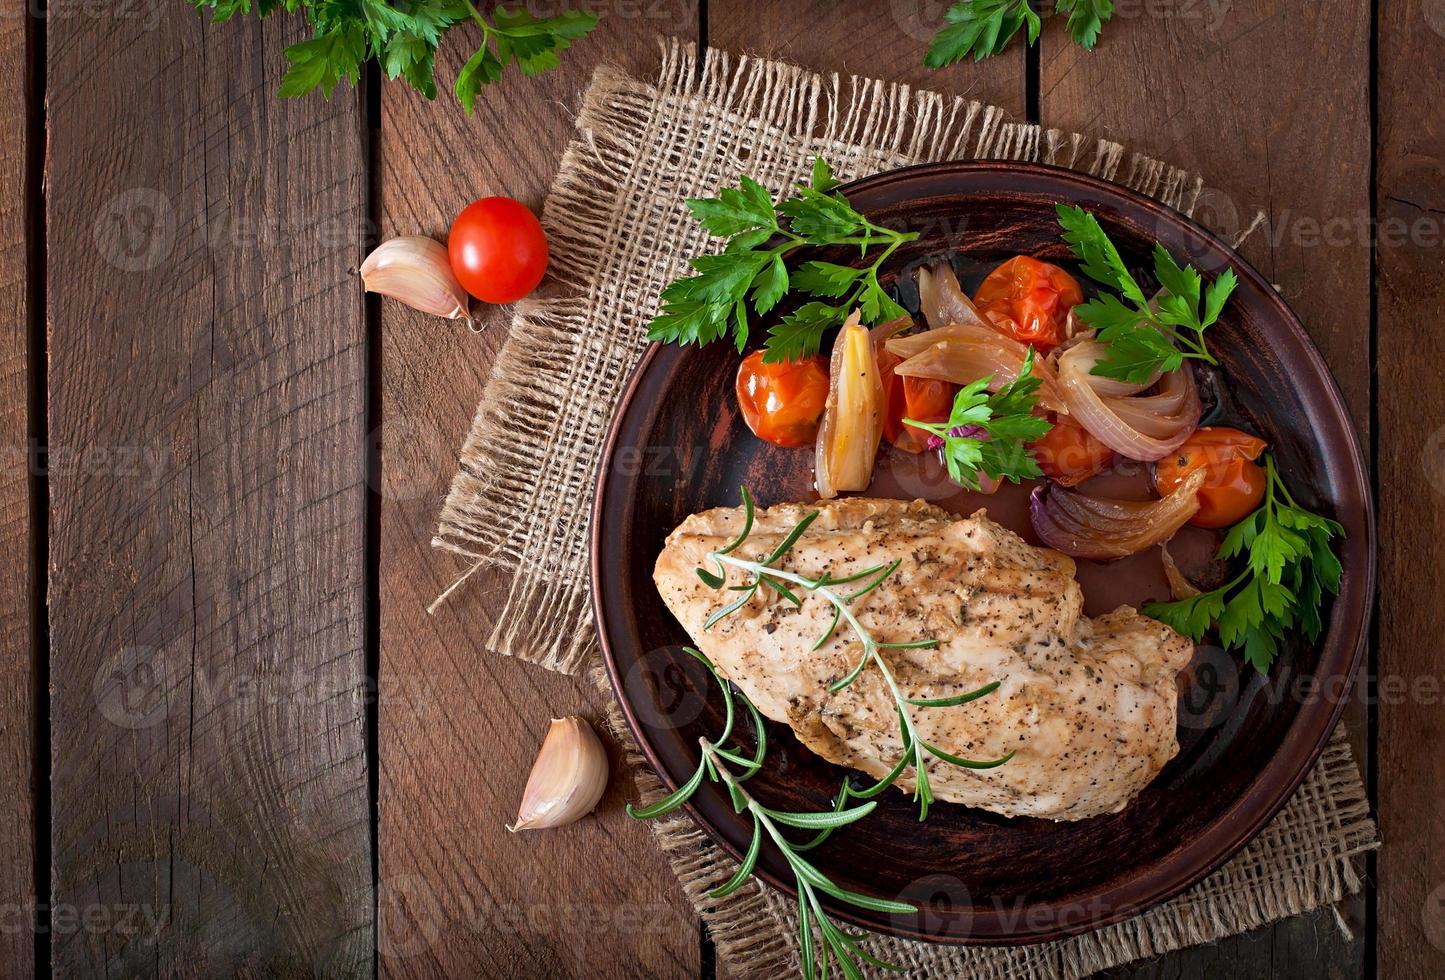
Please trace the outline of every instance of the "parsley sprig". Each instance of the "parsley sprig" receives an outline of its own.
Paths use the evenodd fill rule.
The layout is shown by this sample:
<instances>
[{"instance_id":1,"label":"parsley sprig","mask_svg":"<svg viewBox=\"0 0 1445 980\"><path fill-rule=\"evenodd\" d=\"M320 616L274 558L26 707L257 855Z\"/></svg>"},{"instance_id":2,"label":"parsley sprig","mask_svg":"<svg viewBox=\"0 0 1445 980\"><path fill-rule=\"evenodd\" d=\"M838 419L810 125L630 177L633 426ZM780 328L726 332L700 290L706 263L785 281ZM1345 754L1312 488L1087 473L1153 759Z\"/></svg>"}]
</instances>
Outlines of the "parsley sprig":
<instances>
[{"instance_id":1,"label":"parsley sprig","mask_svg":"<svg viewBox=\"0 0 1445 980\"><path fill-rule=\"evenodd\" d=\"M1218 363L1207 348L1203 332L1218 319L1238 280L1231 268L1205 287L1200 273L1192 266L1180 266L1157 241L1153 252L1154 270L1162 288L1151 301L1131 274L1115 246L1092 214L1081 208L1058 204L1056 210L1065 240L1081 263L1082 271L1092 279L1119 293L1122 297L1104 293L1075 308L1075 314L1089 326L1098 330L1098 339L1108 346L1106 354L1095 366L1092 373L1134 383L1146 383L1156 372L1177 370L1186 358Z\"/></svg>"},{"instance_id":2,"label":"parsley sprig","mask_svg":"<svg viewBox=\"0 0 1445 980\"><path fill-rule=\"evenodd\" d=\"M739 534L730 543L706 556L716 571L701 567L695 569L700 579L711 588L722 589L727 583L727 568L739 569L746 577L741 584L727 587L741 596L715 611L704 623L705 630L742 607L765 586L799 609L804 601L796 592L807 592L826 600L833 608L832 621L811 649L818 650L834 636L840 624L845 622L862 647L858 659L850 671L827 686L833 694L850 686L871 665L875 667L895 702L903 751L890 773L866 790L851 790L845 779L843 798L868 798L880 794L910 768L914 778L914 801L920 805L919 820L923 822L934 799L926 766L930 756L963 768L981 770L999 767L1013 757L1014 751L994 760L975 760L958 757L923 739L917 731L913 708L951 707L964 704L997 690L998 682L977 690L935 698L911 698L902 693L884 651L937 648L935 638L881 643L853 612L853 604L881 586L901 565L898 560L837 578L828 571L813 579L777 566L820 513L814 510L805 515L770 553L755 562L734 554L748 540L754 523L755 507L751 493L743 486L744 524Z\"/></svg>"},{"instance_id":3,"label":"parsley sprig","mask_svg":"<svg viewBox=\"0 0 1445 980\"><path fill-rule=\"evenodd\" d=\"M1322 630L1321 607L1325 593L1338 594L1343 570L1331 546L1331 540L1344 534L1340 524L1304 509L1296 502L1279 476L1271 457L1265 456L1267 482L1265 498L1258 509L1228 531L1217 554L1224 561L1247 554L1246 566L1232 579L1214 590L1174 602L1146 604L1143 612L1198 642L1211 627L1217 625L1221 644L1226 648L1243 649L1247 660L1262 673L1267 672L1276 657L1280 640L1293 628L1300 628L1311 641L1317 640Z\"/></svg>"},{"instance_id":4,"label":"parsley sprig","mask_svg":"<svg viewBox=\"0 0 1445 980\"><path fill-rule=\"evenodd\" d=\"M848 808L844 799L833 811L795 812L777 810L764 805L746 789L745 782L762 768L767 749L766 729L760 713L744 693L734 691L705 655L692 647L684 650L707 667L723 692L725 717L723 733L716 739L700 738L701 756L695 773L672 794L644 808L627 807L628 814L637 819L654 819L669 814L690 800L706 778L727 788L735 813L751 816L754 832L744 857L733 877L708 894L719 900L739 890L753 874L765 841L779 852L793 873L799 902L799 943L804 976L811 980L827 976L829 959L836 959L844 976L861 978L860 963L894 971L902 969L873 956L859 945L867 936L842 930L823 909L819 895L826 895L850 905L887 914L914 914L918 909L912 904L875 898L839 887L803 855L838 829L861 820L877 807L875 801ZM749 755L734 735L737 697L751 715L755 747ZM810 842L799 844L789 840L784 828L818 831Z\"/></svg>"},{"instance_id":5,"label":"parsley sprig","mask_svg":"<svg viewBox=\"0 0 1445 980\"><path fill-rule=\"evenodd\" d=\"M987 391L994 375L985 376L965 386L957 393L949 419L943 423L905 419L903 423L926 431L942 440L945 461L952 481L977 490L979 471L994 480L1007 479L1014 483L1043 475L1038 462L1026 443L1042 438L1053 427L1047 419L1035 414L1042 380L1033 373L1035 351L1030 346L1019 375L1014 381L992 393Z\"/></svg>"},{"instance_id":6,"label":"parsley sprig","mask_svg":"<svg viewBox=\"0 0 1445 980\"><path fill-rule=\"evenodd\" d=\"M695 274L672 282L661 294L662 307L648 327L649 340L704 345L730 336L740 353L746 346L751 330L749 307L756 316L767 315L791 289L816 297L768 328L765 362L792 360L819 352L824 332L841 324L854 309L860 309L863 321L870 324L908 315L884 290L877 278L882 265L899 246L918 237L917 233L897 231L871 222L853 208L841 193L826 161L815 158L810 182L796 184L794 195L778 202L756 181L744 174L738 187L724 188L716 198L689 199L686 203L696 219L712 234L728 240L723 252L689 260ZM784 259L802 246L857 246L865 258L875 246L881 246L870 263L859 268L823 261L808 261L790 273Z\"/></svg>"},{"instance_id":7,"label":"parsley sprig","mask_svg":"<svg viewBox=\"0 0 1445 980\"><path fill-rule=\"evenodd\" d=\"M1029 0L963 0L952 5L945 14L947 25L935 35L924 61L930 68L940 68L960 61L972 54L976 61L1001 53L1022 28L1027 28L1027 44L1033 46L1041 32L1041 19ZM1073 41L1088 50L1093 50L1103 26L1113 14L1113 0L1056 0L1055 13L1067 14L1067 26Z\"/></svg>"},{"instance_id":8,"label":"parsley sprig","mask_svg":"<svg viewBox=\"0 0 1445 980\"><path fill-rule=\"evenodd\" d=\"M592 13L567 9L555 17L537 18L521 7L511 10L499 4L488 19L470 0L415 0L399 6L384 0L192 0L198 10L212 9L214 23L254 12L262 18L283 7L287 13L304 12L313 29L313 38L287 47L284 53L290 64L277 95L286 98L302 96L319 88L327 99L341 80L356 83L363 62L376 58L389 80L401 77L431 100L437 95L433 64L442 36L459 23L470 21L482 29L482 42L457 76L453 90L470 116L481 86L500 80L506 65L513 62L524 75L534 76L559 65L558 54L595 27L599 19Z\"/></svg>"}]
</instances>

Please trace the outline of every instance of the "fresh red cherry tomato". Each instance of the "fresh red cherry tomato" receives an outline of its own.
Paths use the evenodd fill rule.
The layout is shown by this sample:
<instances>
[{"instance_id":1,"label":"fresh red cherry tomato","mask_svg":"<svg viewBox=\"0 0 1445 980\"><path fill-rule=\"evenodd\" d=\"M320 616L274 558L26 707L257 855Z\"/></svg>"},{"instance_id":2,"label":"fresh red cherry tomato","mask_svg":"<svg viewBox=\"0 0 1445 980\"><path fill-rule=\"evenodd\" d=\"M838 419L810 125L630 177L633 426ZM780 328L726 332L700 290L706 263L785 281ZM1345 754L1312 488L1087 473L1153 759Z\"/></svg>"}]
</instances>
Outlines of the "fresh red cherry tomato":
<instances>
[{"instance_id":1,"label":"fresh red cherry tomato","mask_svg":"<svg viewBox=\"0 0 1445 980\"><path fill-rule=\"evenodd\" d=\"M1189 523L1206 528L1221 528L1235 524L1257 508L1262 500L1267 480L1266 470L1254 462L1266 447L1264 440L1232 428L1222 427L1204 427L1196 430L1176 452L1158 462L1155 468L1155 487L1162 496L1173 490L1191 473L1200 468L1206 469L1205 483L1199 493L1200 509Z\"/></svg>"},{"instance_id":2,"label":"fresh red cherry tomato","mask_svg":"<svg viewBox=\"0 0 1445 980\"><path fill-rule=\"evenodd\" d=\"M486 303L499 304L511 303L531 293L542 279L548 260L547 242L539 221L526 206L510 198L497 196L478 199L463 209L451 226L448 242L450 264L460 284L473 296Z\"/></svg>"},{"instance_id":3,"label":"fresh red cherry tomato","mask_svg":"<svg viewBox=\"0 0 1445 980\"><path fill-rule=\"evenodd\" d=\"M1063 269L1027 256L1020 255L1008 260L992 271L980 286L973 302L994 324L1017 340L1043 350L1056 346L1066 339L1065 327L1069 311L1083 301L1082 292L1076 280Z\"/></svg>"},{"instance_id":4,"label":"fresh red cherry tomato","mask_svg":"<svg viewBox=\"0 0 1445 980\"><path fill-rule=\"evenodd\" d=\"M827 361L818 355L799 360L777 363L763 363L763 351L757 351L743 359L738 372L736 386L738 400L746 424L755 435L776 445L787 447L801 447L814 442L829 392L829 371Z\"/></svg>"},{"instance_id":5,"label":"fresh red cherry tomato","mask_svg":"<svg viewBox=\"0 0 1445 980\"><path fill-rule=\"evenodd\" d=\"M903 359L883 349L878 355L880 374L884 386L886 410L883 431L884 437L896 448L911 453L921 453L927 448L928 433L903 423L905 417L920 421L941 421L949 418L958 386L945 381L914 377L904 377L894 374L893 368Z\"/></svg>"},{"instance_id":6,"label":"fresh red cherry tomato","mask_svg":"<svg viewBox=\"0 0 1445 980\"><path fill-rule=\"evenodd\" d=\"M1045 476L1064 486L1073 486L1103 471L1114 460L1115 452L1095 438L1069 415L1049 415L1053 427L1041 438L1029 444Z\"/></svg>"}]
</instances>

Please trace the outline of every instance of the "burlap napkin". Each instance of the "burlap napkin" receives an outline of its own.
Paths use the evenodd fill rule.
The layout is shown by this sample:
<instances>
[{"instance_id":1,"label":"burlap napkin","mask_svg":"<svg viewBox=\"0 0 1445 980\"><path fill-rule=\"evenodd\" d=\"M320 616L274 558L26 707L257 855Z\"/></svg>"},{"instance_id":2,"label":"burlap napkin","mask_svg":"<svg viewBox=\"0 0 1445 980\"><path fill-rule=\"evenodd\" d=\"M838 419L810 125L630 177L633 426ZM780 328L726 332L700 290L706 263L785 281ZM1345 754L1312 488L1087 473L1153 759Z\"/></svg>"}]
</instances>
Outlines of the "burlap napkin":
<instances>
[{"instance_id":1,"label":"burlap napkin","mask_svg":"<svg viewBox=\"0 0 1445 980\"><path fill-rule=\"evenodd\" d=\"M647 84L604 66L592 81L542 217L553 245L552 275L567 288L567 297L521 303L466 440L433 544L470 558L470 567L439 602L484 563L512 571L511 588L487 644L498 651L572 674L595 662L596 641L588 597L587 516L600 449L624 381L646 345L645 330L661 288L710 245L682 204L746 173L777 192L805 173L815 154L828 159L843 179L924 161L985 158L1037 161L1074 168L1129 186L1189 215L1204 186L1199 177L1107 142L1012 121L995 107L874 80L817 75L778 63L711 51L700 65L691 46L668 41L657 81ZM1341 900L1361 886L1353 857L1378 845L1362 786L1348 746L1339 734L1289 805L1238 858L1186 894L1129 921L1063 942L1020 948L950 948L878 937L871 949L921 976L1076 977L1132 960L1226 936ZM705 893L731 876L734 863L684 817L655 824L656 834L730 970L739 974L797 970L793 906L755 883L718 904ZM614 729L632 752L644 801L661 791L614 710Z\"/></svg>"}]
</instances>

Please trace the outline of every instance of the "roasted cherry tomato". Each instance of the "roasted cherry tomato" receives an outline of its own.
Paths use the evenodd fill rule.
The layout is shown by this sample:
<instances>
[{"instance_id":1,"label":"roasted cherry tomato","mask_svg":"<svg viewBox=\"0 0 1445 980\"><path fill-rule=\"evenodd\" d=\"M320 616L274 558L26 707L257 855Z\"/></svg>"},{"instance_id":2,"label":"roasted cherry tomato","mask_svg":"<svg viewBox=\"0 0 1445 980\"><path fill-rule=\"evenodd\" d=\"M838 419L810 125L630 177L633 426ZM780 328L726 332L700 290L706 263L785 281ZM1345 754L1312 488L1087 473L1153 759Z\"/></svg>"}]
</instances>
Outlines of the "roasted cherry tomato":
<instances>
[{"instance_id":1,"label":"roasted cherry tomato","mask_svg":"<svg viewBox=\"0 0 1445 980\"><path fill-rule=\"evenodd\" d=\"M1115 452L1094 437L1069 415L1050 415L1052 429L1040 439L1029 444L1044 474L1055 482L1065 486L1073 486L1103 471L1114 460Z\"/></svg>"},{"instance_id":2,"label":"roasted cherry tomato","mask_svg":"<svg viewBox=\"0 0 1445 980\"><path fill-rule=\"evenodd\" d=\"M1206 469L1205 483L1199 494L1200 510L1189 523L1206 528L1221 528L1235 524L1257 508L1262 500L1267 480L1266 470L1254 462L1266 447L1264 440L1232 428L1222 427L1204 427L1196 430L1176 452L1155 463L1155 485L1161 495L1171 492L1190 474L1201 467Z\"/></svg>"},{"instance_id":3,"label":"roasted cherry tomato","mask_svg":"<svg viewBox=\"0 0 1445 980\"><path fill-rule=\"evenodd\" d=\"M1065 339L1065 327L1069 311L1083 301L1082 292L1076 280L1063 269L1021 254L1005 262L991 272L980 286L974 298L975 305L1001 329L1019 341L1043 349L1055 347Z\"/></svg>"},{"instance_id":4,"label":"roasted cherry tomato","mask_svg":"<svg viewBox=\"0 0 1445 980\"><path fill-rule=\"evenodd\" d=\"M736 386L738 401L749 429L760 438L780 446L797 447L811 444L816 439L819 422L827 400L829 388L829 373L827 361L819 355L782 363L763 363L763 351L757 351L743 359L738 372Z\"/></svg>"},{"instance_id":5,"label":"roasted cherry tomato","mask_svg":"<svg viewBox=\"0 0 1445 980\"><path fill-rule=\"evenodd\" d=\"M528 295L541 281L548 262L548 249L545 235L536 217L524 204L506 197L488 197L473 202L460 213L451 226L448 242L450 263L459 282L471 295L484 302L496 304L511 303Z\"/></svg>"},{"instance_id":6,"label":"roasted cherry tomato","mask_svg":"<svg viewBox=\"0 0 1445 980\"><path fill-rule=\"evenodd\" d=\"M903 419L909 418L921 421L939 421L949 417L958 387L946 381L895 375L893 369L902 359L886 350L880 350L878 358L887 409L883 430L884 437L898 449L912 453L920 453L926 449L928 434L912 426L903 426Z\"/></svg>"}]
</instances>

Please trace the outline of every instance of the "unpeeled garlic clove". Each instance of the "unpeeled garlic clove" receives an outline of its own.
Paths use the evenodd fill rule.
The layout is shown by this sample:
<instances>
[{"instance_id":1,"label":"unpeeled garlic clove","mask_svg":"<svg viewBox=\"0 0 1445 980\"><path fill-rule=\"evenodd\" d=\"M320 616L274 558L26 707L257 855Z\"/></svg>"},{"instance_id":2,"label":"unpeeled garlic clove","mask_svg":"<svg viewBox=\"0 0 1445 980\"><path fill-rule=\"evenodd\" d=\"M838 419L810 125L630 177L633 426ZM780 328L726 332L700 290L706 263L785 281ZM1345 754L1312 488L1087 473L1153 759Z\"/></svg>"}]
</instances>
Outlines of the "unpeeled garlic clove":
<instances>
[{"instance_id":1,"label":"unpeeled garlic clove","mask_svg":"<svg viewBox=\"0 0 1445 980\"><path fill-rule=\"evenodd\" d=\"M592 811L605 791L608 774L608 760L602 744L588 723L580 717L570 716L562 719L553 719L530 773L516 821L506 829L513 831L554 828L574 822Z\"/></svg>"},{"instance_id":2,"label":"unpeeled garlic clove","mask_svg":"<svg viewBox=\"0 0 1445 980\"><path fill-rule=\"evenodd\" d=\"M365 289L393 298L416 310L451 319L465 319L471 330L477 328L469 313L470 298L457 279L452 269L446 247L431 239L421 236L405 236L383 242L366 257L359 270Z\"/></svg>"}]
</instances>

